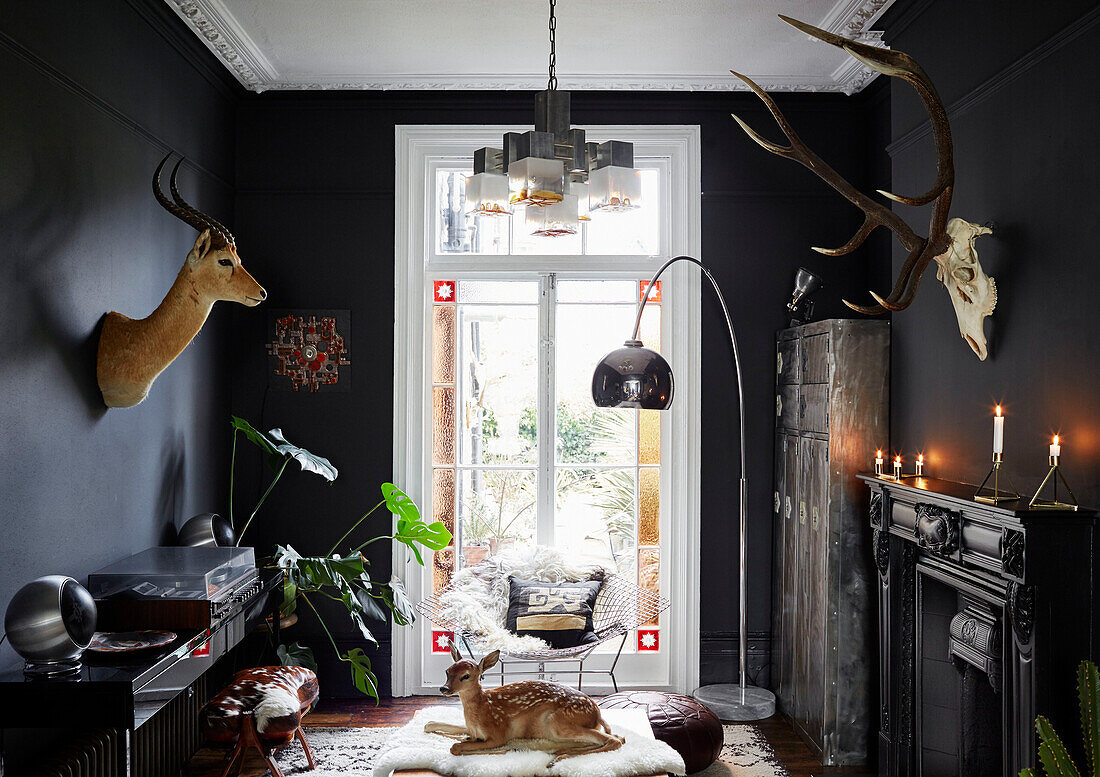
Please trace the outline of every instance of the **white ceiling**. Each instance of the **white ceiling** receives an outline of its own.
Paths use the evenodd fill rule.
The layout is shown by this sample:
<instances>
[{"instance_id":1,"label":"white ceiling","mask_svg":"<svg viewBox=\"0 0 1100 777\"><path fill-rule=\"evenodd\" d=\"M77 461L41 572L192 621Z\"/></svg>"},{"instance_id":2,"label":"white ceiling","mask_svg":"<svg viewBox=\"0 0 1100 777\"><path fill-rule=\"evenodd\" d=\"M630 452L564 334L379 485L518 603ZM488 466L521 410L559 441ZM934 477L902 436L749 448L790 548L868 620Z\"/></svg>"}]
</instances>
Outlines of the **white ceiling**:
<instances>
[{"instance_id":1,"label":"white ceiling","mask_svg":"<svg viewBox=\"0 0 1100 777\"><path fill-rule=\"evenodd\" d=\"M257 92L277 89L545 89L548 53L547 4L540 0L165 0L247 88ZM875 76L842 51L802 34L776 17L781 13L861 41L881 45L877 35L867 30L894 0L558 0L557 55L560 89L682 90L732 90L745 88L727 72L732 68L751 76L765 89L776 91L836 91L851 94L860 90Z\"/></svg>"}]
</instances>

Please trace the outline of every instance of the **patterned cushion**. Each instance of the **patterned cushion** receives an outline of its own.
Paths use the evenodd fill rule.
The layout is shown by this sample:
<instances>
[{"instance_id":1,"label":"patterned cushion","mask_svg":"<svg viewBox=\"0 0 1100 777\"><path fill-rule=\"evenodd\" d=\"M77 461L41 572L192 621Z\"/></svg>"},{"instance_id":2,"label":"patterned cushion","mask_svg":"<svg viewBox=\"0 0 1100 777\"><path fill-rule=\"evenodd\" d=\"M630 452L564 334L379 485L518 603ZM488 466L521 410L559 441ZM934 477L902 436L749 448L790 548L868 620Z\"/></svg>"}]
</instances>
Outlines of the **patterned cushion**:
<instances>
[{"instance_id":1,"label":"patterned cushion","mask_svg":"<svg viewBox=\"0 0 1100 777\"><path fill-rule=\"evenodd\" d=\"M544 640L553 648L574 647L594 640L593 607L602 585L601 578L578 582L553 583L509 577L510 588L506 627L509 631L522 636L533 636Z\"/></svg>"},{"instance_id":2,"label":"patterned cushion","mask_svg":"<svg viewBox=\"0 0 1100 777\"><path fill-rule=\"evenodd\" d=\"M688 696L654 691L632 691L613 694L599 700L599 707L606 709L634 708L646 710L655 737L669 745L683 757L689 774L704 770L720 756L724 737L721 721L712 711L700 702Z\"/></svg>"},{"instance_id":3,"label":"patterned cushion","mask_svg":"<svg viewBox=\"0 0 1100 777\"><path fill-rule=\"evenodd\" d=\"M235 742L240 734L242 713L250 712L254 713L257 731L265 742L280 744L289 742L304 716L318 699L319 687L315 672L302 667L286 666L248 668L234 675L229 685L210 700L200 711L200 723L208 739L215 742Z\"/></svg>"}]
</instances>

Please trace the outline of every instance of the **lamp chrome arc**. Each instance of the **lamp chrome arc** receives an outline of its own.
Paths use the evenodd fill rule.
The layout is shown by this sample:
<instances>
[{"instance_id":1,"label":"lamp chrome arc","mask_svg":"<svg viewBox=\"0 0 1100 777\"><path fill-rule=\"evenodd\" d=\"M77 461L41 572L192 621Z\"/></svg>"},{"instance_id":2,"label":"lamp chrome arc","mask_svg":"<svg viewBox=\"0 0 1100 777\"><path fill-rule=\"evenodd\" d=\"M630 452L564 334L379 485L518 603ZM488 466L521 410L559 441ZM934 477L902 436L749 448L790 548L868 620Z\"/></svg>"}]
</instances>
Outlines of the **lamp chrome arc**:
<instances>
[{"instance_id":1,"label":"lamp chrome arc","mask_svg":"<svg viewBox=\"0 0 1100 777\"><path fill-rule=\"evenodd\" d=\"M737 382L739 414L740 462L739 569L739 685L725 684L705 686L695 690L694 695L713 709L722 719L742 721L764 719L775 712L775 697L769 690L747 685L747 500L748 492L744 387L740 353L732 318L722 291L713 275L703 263L694 257L680 255L667 260L654 274L638 304L634 327L630 338L622 348L608 354L597 367L594 384L601 368L615 362L617 355L629 350L650 354L656 353L644 348L638 337L644 308L649 298L649 291L668 267L679 261L686 261L696 265L711 284L721 307L729 336ZM661 409L666 409L671 403L671 395L668 402ZM592 390L596 400L596 385Z\"/></svg>"}]
</instances>

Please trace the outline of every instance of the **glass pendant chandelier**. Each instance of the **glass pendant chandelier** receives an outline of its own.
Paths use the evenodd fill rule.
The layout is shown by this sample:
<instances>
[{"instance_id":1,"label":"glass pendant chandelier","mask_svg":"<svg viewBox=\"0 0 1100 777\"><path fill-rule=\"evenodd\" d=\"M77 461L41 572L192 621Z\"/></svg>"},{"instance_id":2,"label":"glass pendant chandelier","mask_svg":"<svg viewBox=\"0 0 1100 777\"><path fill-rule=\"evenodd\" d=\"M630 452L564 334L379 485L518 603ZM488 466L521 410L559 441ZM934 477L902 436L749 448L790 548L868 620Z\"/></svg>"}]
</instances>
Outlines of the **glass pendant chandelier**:
<instances>
[{"instance_id":1,"label":"glass pendant chandelier","mask_svg":"<svg viewBox=\"0 0 1100 777\"><path fill-rule=\"evenodd\" d=\"M534 131L505 133L501 149L487 147L476 150L474 158L474 174L466 179L466 213L472 216L505 216L516 212L516 206L521 206L532 235L551 237L577 234L581 221L590 220L590 214L619 213L640 207L641 182L639 172L633 167L633 144L615 140L599 144L586 142L585 130L570 127L570 92L557 90L556 65L556 0L549 0L550 57L547 89L536 94Z\"/></svg>"}]
</instances>

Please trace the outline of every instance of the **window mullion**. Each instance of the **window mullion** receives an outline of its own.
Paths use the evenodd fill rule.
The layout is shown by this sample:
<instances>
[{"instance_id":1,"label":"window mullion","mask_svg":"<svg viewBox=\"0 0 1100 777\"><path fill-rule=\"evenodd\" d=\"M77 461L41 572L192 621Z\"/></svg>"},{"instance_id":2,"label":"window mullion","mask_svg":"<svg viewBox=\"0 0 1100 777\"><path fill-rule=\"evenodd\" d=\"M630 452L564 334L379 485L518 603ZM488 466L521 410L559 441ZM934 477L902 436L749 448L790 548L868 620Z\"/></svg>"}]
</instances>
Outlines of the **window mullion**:
<instances>
[{"instance_id":1,"label":"window mullion","mask_svg":"<svg viewBox=\"0 0 1100 777\"><path fill-rule=\"evenodd\" d=\"M556 412L554 396L555 375L554 370L554 342L556 291L554 274L541 275L539 317L539 351L537 428L538 446L538 512L536 522L536 540L539 545L552 546L554 542L555 476L555 436Z\"/></svg>"}]
</instances>

